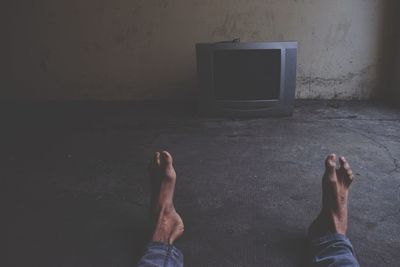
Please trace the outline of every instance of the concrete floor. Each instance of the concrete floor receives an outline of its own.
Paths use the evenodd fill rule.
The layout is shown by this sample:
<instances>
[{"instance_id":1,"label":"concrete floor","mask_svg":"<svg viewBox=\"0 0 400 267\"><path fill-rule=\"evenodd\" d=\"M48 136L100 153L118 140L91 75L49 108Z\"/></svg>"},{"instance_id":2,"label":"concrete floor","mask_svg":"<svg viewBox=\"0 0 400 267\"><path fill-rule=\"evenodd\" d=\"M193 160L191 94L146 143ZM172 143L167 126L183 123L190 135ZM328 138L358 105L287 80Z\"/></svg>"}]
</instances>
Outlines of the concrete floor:
<instances>
[{"instance_id":1,"label":"concrete floor","mask_svg":"<svg viewBox=\"0 0 400 267\"><path fill-rule=\"evenodd\" d=\"M55 104L38 107L29 105L2 108L2 146L0 153L5 184L5 220L7 227L7 266L134 266L146 239L150 187L146 173L147 161L154 150L167 149L173 153L178 176L175 205L185 221L185 235L176 245L184 252L186 266L299 266L303 260L306 229L320 209L320 183L325 155L332 152L347 156L356 174L350 197L350 237L355 247L362 266L397 266L400 258L400 111L362 102L332 102L298 101L294 117L244 120L236 119L211 119L197 118L191 111L185 113L158 106L155 110L126 103L115 106L111 104Z\"/></svg>"}]
</instances>

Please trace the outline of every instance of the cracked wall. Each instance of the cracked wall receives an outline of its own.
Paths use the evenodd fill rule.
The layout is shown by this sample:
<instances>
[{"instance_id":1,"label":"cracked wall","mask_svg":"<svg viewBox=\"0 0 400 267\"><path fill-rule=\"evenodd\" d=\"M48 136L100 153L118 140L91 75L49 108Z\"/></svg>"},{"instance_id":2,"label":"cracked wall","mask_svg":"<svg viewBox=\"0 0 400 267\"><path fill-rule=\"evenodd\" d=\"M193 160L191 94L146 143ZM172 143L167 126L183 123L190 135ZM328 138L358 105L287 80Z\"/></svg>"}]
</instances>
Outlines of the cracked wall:
<instances>
[{"instance_id":1,"label":"cracked wall","mask_svg":"<svg viewBox=\"0 0 400 267\"><path fill-rule=\"evenodd\" d=\"M298 59L297 98L348 99L367 99L376 86L378 62L379 27L383 0L221 0L217 1L203 0L139 0L91 1L63 0L59 1L41 0L30 2L15 0L3 5L2 14L4 31L1 55L4 60L0 61L1 85L0 97L4 99L47 100L130 100L157 99L190 99L195 97L196 73L194 43L199 42L212 42L240 37L242 41L266 41L297 40L299 44Z\"/></svg>"}]
</instances>

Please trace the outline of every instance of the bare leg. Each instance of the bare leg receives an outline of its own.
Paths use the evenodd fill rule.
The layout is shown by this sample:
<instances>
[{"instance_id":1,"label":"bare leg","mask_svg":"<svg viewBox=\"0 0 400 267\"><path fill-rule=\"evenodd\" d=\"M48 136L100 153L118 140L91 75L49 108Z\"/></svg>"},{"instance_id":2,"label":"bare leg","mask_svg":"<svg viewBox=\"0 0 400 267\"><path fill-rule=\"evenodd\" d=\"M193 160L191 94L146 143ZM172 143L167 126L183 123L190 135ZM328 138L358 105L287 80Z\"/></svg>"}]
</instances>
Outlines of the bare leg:
<instances>
[{"instance_id":1,"label":"bare leg","mask_svg":"<svg viewBox=\"0 0 400 267\"><path fill-rule=\"evenodd\" d=\"M319 237L329 233L338 233L344 235L347 233L348 209L348 198L349 188L354 178L351 168L344 157L339 157L340 168L336 169L336 154L331 154L326 158L325 165L325 172L322 181L322 208L319 215L310 226L309 231L309 236L312 238Z\"/></svg>"},{"instance_id":2,"label":"bare leg","mask_svg":"<svg viewBox=\"0 0 400 267\"><path fill-rule=\"evenodd\" d=\"M359 266L354 254L354 250L350 241L346 236L348 224L348 196L350 186L354 179L352 171L348 163L344 157L339 158L340 167L336 169L336 162L337 158L335 154L330 154L325 161L325 172L322 179L322 208L320 214L312 223L309 229L309 237L311 241L312 266Z\"/></svg>"},{"instance_id":3,"label":"bare leg","mask_svg":"<svg viewBox=\"0 0 400 267\"><path fill-rule=\"evenodd\" d=\"M154 229L153 235L151 240L155 242L159 242L167 244L173 244L173 242L183 234L184 226L182 219L176 211L173 202L174 191L176 182L176 173L173 167L173 157L166 151L160 152L162 153L156 152L153 160L150 164L149 171L150 171L153 194L152 199L152 210Z\"/></svg>"},{"instance_id":4,"label":"bare leg","mask_svg":"<svg viewBox=\"0 0 400 267\"><path fill-rule=\"evenodd\" d=\"M156 152L149 166L149 170L151 178L152 190L152 206L151 204L153 232L149 243L143 256L140 260L137 266L156 267L160 266L167 267L183 267L183 255L173 244L183 233L184 229L184 225L181 218L174 208L173 201L174 192L176 181L176 174L172 164L173 162L172 156L166 151L160 152Z\"/></svg>"}]
</instances>

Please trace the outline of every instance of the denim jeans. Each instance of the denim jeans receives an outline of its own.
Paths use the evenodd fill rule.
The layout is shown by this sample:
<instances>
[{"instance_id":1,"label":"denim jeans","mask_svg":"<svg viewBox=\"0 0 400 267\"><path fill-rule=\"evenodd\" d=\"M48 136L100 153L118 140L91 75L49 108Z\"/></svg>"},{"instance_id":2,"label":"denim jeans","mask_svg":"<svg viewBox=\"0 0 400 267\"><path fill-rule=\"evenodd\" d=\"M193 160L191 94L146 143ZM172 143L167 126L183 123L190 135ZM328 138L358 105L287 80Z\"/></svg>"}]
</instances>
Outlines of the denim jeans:
<instances>
[{"instance_id":1,"label":"denim jeans","mask_svg":"<svg viewBox=\"0 0 400 267\"><path fill-rule=\"evenodd\" d=\"M352 245L349 239L343 235L339 234L329 234L311 241L310 251L312 258L312 266L328 266L332 267L337 266L360 266L355 256L355 253Z\"/></svg>"},{"instance_id":2,"label":"denim jeans","mask_svg":"<svg viewBox=\"0 0 400 267\"><path fill-rule=\"evenodd\" d=\"M348 238L339 234L330 234L311 241L311 246L310 250L312 254L311 266L328 266L332 267L337 266L359 266L355 256L354 250ZM175 246L154 242L150 242L147 247L144 255L139 262L137 266L140 267L183 267L183 255Z\"/></svg>"},{"instance_id":3,"label":"denim jeans","mask_svg":"<svg viewBox=\"0 0 400 267\"><path fill-rule=\"evenodd\" d=\"M137 266L140 267L183 267L183 255L175 246L162 243L158 242L150 242L147 246L144 254L140 260Z\"/></svg>"}]
</instances>

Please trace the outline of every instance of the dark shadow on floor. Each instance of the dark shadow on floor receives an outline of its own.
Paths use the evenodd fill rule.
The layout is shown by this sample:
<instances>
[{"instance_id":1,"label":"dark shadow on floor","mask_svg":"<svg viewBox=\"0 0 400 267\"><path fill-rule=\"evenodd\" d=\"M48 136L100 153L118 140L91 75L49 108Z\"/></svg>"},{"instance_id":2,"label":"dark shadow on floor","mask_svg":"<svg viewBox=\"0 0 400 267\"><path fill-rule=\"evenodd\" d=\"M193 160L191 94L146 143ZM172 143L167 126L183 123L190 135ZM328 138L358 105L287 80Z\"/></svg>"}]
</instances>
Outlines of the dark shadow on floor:
<instances>
[{"instance_id":1,"label":"dark shadow on floor","mask_svg":"<svg viewBox=\"0 0 400 267\"><path fill-rule=\"evenodd\" d=\"M135 204L118 200L113 196L108 196L104 194L84 194L80 193L55 195L50 191L34 188L29 192L22 192L14 191L14 196L8 196L8 212L7 217L9 221L7 232L8 262L7 266L134 266L139 257L148 237L147 220L147 213L144 208L136 208ZM132 212L139 209L139 212Z\"/></svg>"}]
</instances>

